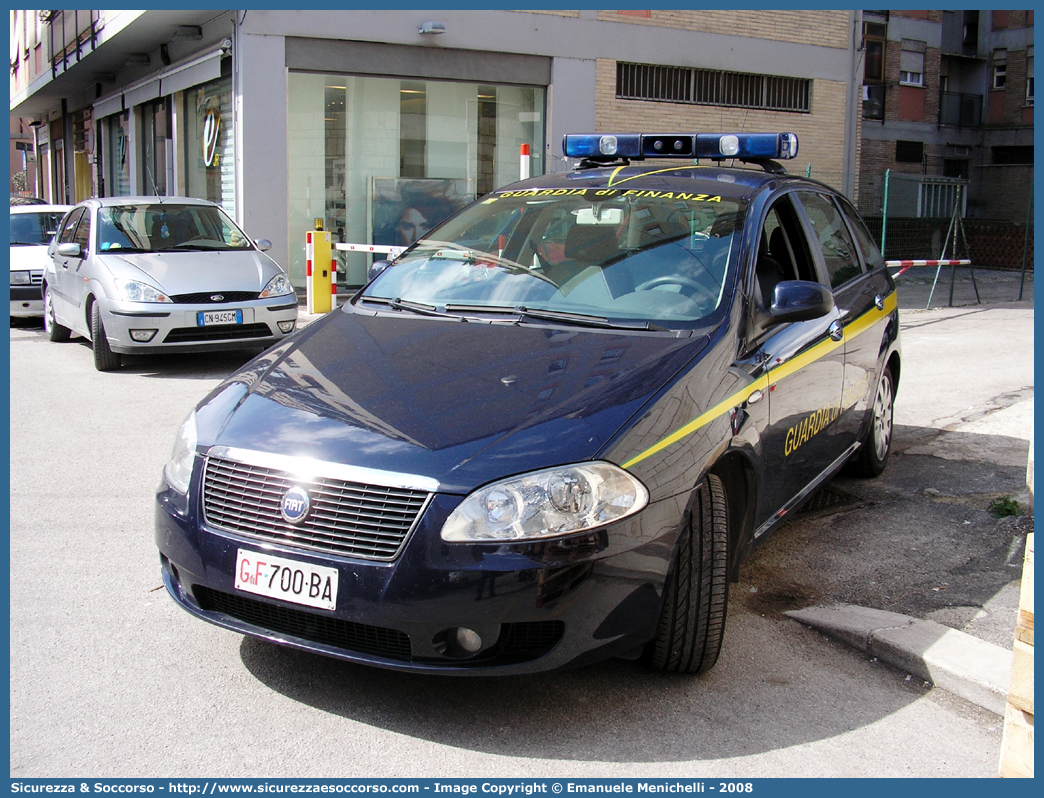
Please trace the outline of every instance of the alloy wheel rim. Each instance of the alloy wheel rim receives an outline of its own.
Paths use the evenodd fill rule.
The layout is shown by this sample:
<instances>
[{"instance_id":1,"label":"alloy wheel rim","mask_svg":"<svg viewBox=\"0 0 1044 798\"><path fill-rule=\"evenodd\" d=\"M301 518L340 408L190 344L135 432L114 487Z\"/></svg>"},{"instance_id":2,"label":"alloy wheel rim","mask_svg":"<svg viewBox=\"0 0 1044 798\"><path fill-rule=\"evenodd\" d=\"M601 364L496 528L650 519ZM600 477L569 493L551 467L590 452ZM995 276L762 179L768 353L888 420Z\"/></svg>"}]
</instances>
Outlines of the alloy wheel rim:
<instances>
[{"instance_id":1,"label":"alloy wheel rim","mask_svg":"<svg viewBox=\"0 0 1044 798\"><path fill-rule=\"evenodd\" d=\"M875 400L874 418L875 430L874 440L876 453L879 460L883 460L889 448L892 425L892 401L890 380L886 378L880 382Z\"/></svg>"}]
</instances>

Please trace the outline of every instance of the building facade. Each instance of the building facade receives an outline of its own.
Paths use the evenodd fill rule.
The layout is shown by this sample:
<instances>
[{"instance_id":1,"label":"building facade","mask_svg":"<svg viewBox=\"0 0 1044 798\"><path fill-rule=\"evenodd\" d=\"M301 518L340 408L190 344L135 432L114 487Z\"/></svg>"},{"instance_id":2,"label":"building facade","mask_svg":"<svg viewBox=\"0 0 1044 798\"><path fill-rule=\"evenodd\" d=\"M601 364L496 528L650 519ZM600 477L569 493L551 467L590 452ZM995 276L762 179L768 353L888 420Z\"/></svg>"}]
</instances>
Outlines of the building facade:
<instances>
[{"instance_id":1,"label":"building facade","mask_svg":"<svg viewBox=\"0 0 1044 798\"><path fill-rule=\"evenodd\" d=\"M994 11L981 10L931 11L863 11L864 70L861 168L864 173L882 173L888 169L904 188L889 197L913 215L931 213L934 204L952 208L957 186L962 186L963 215L973 219L1024 221L1032 192L1034 79L1032 10Z\"/></svg>"},{"instance_id":2,"label":"building facade","mask_svg":"<svg viewBox=\"0 0 1044 798\"><path fill-rule=\"evenodd\" d=\"M52 201L75 201L87 196L143 194L199 196L221 203L254 237L266 237L298 287L304 281L304 238L317 219L341 241L363 244L407 244L462 203L520 177L524 147L531 175L567 169L559 150L565 132L774 130L798 133L802 148L789 169L836 175L834 184L852 195L856 190L862 121L862 13L857 11L283 11L12 11L11 115L29 124L39 169L35 189ZM343 261L339 279L347 286L362 284L371 256L351 253Z\"/></svg>"}]
</instances>

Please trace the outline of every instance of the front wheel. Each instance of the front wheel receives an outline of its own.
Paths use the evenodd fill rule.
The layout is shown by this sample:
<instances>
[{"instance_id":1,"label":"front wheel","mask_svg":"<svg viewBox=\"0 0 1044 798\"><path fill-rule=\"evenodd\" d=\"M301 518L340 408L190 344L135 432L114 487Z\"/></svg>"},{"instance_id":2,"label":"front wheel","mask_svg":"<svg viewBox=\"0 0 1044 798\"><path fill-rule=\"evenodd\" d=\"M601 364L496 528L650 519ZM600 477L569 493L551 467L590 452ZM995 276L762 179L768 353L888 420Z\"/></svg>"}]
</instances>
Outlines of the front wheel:
<instances>
[{"instance_id":1,"label":"front wheel","mask_svg":"<svg viewBox=\"0 0 1044 798\"><path fill-rule=\"evenodd\" d=\"M53 342L66 342L70 337L70 330L56 321L53 303L53 298L50 286L46 285L44 291L44 327L50 341Z\"/></svg>"},{"instance_id":2,"label":"front wheel","mask_svg":"<svg viewBox=\"0 0 1044 798\"><path fill-rule=\"evenodd\" d=\"M100 305L96 301L91 307L91 331L95 366L98 371L111 371L119 368L121 364L121 355L112 351L108 342L101 317Z\"/></svg>"},{"instance_id":3,"label":"front wheel","mask_svg":"<svg viewBox=\"0 0 1044 798\"><path fill-rule=\"evenodd\" d=\"M725 629L728 592L727 554L728 550L728 524L726 495L722 479L710 473L699 486L687 528L679 545L678 553L664 591L664 602L656 635L646 648L649 662L654 669L666 672L703 673L712 669L718 657Z\"/></svg>"},{"instance_id":4,"label":"front wheel","mask_svg":"<svg viewBox=\"0 0 1044 798\"><path fill-rule=\"evenodd\" d=\"M874 398L870 429L853 464L853 470L858 476L875 477L881 474L885 468L890 452L893 426L894 390L894 382L890 369L886 367L883 371Z\"/></svg>"}]
</instances>

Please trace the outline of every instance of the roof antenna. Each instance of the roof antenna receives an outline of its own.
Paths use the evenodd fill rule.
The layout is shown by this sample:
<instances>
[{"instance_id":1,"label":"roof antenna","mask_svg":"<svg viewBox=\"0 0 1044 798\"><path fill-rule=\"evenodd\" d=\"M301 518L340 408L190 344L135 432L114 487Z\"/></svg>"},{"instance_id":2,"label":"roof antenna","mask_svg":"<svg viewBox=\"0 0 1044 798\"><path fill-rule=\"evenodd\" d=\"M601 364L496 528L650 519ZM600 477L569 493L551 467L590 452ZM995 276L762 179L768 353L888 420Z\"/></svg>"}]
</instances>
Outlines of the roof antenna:
<instances>
[{"instance_id":1,"label":"roof antenna","mask_svg":"<svg viewBox=\"0 0 1044 798\"><path fill-rule=\"evenodd\" d=\"M152 152L151 143L146 150L145 167L146 173L153 186L153 192L160 201L163 197L159 194L158 187L151 170L149 163Z\"/></svg>"}]
</instances>

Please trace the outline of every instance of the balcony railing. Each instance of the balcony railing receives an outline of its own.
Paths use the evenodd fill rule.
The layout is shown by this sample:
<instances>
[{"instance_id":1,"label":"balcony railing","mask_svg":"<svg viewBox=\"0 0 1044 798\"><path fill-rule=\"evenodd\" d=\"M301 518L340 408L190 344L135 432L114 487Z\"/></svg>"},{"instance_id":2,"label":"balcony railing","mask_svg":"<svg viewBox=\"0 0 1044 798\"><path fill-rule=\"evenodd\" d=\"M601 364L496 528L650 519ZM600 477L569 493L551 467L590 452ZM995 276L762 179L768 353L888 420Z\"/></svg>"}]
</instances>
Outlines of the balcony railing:
<instances>
[{"instance_id":1,"label":"balcony railing","mask_svg":"<svg viewBox=\"0 0 1044 798\"><path fill-rule=\"evenodd\" d=\"M52 76L56 77L97 46L100 27L101 10L56 10L40 12L42 21L49 23L50 49L52 56Z\"/></svg>"},{"instance_id":2,"label":"balcony railing","mask_svg":"<svg viewBox=\"0 0 1044 798\"><path fill-rule=\"evenodd\" d=\"M939 119L939 126L950 126L959 128L968 127L976 127L982 125L982 108L983 100L982 95L951 92L940 92Z\"/></svg>"}]
</instances>

